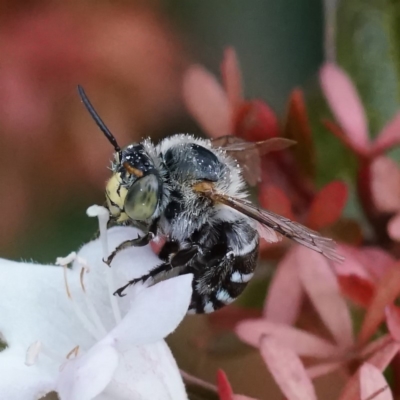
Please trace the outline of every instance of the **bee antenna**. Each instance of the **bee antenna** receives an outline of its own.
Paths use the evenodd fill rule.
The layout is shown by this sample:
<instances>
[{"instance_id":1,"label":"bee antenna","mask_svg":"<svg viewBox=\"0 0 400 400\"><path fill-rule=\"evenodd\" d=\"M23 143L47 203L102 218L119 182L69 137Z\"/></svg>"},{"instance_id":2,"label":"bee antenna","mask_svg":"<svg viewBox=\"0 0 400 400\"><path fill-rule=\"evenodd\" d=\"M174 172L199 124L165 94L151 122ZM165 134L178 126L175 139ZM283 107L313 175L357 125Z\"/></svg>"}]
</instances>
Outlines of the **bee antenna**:
<instances>
[{"instance_id":1,"label":"bee antenna","mask_svg":"<svg viewBox=\"0 0 400 400\"><path fill-rule=\"evenodd\" d=\"M122 159L121 149L112 133L110 131L100 117L89 100L82 86L78 85L78 92L81 99L86 108L98 126L104 134L109 141L113 146L116 152L118 152L120 156L120 159Z\"/></svg>"}]
</instances>

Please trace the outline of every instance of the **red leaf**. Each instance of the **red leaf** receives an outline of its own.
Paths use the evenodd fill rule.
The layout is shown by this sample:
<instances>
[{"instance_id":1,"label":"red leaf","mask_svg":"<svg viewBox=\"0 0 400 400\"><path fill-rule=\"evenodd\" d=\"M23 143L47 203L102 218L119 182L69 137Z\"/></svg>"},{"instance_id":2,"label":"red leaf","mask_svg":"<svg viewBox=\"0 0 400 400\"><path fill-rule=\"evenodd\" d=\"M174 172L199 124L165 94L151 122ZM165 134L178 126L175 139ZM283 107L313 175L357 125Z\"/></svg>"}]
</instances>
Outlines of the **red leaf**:
<instances>
[{"instance_id":1,"label":"red leaf","mask_svg":"<svg viewBox=\"0 0 400 400\"><path fill-rule=\"evenodd\" d=\"M219 369L217 373L217 382L218 392L220 400L234 400L234 396L233 391L226 375L224 371L220 369Z\"/></svg>"},{"instance_id":2,"label":"red leaf","mask_svg":"<svg viewBox=\"0 0 400 400\"><path fill-rule=\"evenodd\" d=\"M395 263L382 278L378 284L371 304L367 311L363 324L359 333L358 339L361 343L365 343L383 321L385 317L385 307L394 301L400 292L400 263Z\"/></svg>"},{"instance_id":3,"label":"red leaf","mask_svg":"<svg viewBox=\"0 0 400 400\"><path fill-rule=\"evenodd\" d=\"M263 337L260 344L260 348L261 354L272 375L285 396L289 400L317 400L314 388L309 377L308 377L303 365L297 355L293 352L279 343L276 338L268 337Z\"/></svg>"},{"instance_id":4,"label":"red leaf","mask_svg":"<svg viewBox=\"0 0 400 400\"><path fill-rule=\"evenodd\" d=\"M231 110L237 110L240 105L243 101L242 83L242 79L239 62L234 47L227 47L224 52L224 57L221 66L222 77L225 89L227 94L228 100L230 104Z\"/></svg>"},{"instance_id":5,"label":"red leaf","mask_svg":"<svg viewBox=\"0 0 400 400\"><path fill-rule=\"evenodd\" d=\"M313 177L315 173L315 155L314 144L312 139L311 130L309 123L303 94L300 89L294 89L291 94L289 100L288 109L284 131L285 136L296 141L297 145L292 150L300 167L307 176Z\"/></svg>"},{"instance_id":6,"label":"red leaf","mask_svg":"<svg viewBox=\"0 0 400 400\"><path fill-rule=\"evenodd\" d=\"M278 136L280 131L277 117L276 115L267 104L260 100L251 100L243 103L241 107L235 112L233 125L234 127L234 134L248 141L259 141Z\"/></svg>"},{"instance_id":7,"label":"red leaf","mask_svg":"<svg viewBox=\"0 0 400 400\"><path fill-rule=\"evenodd\" d=\"M348 196L348 187L344 182L338 181L334 181L323 187L314 198L309 210L307 221L307 226L315 230L319 230L336 222L340 217L346 204Z\"/></svg>"},{"instance_id":8,"label":"red leaf","mask_svg":"<svg viewBox=\"0 0 400 400\"><path fill-rule=\"evenodd\" d=\"M256 400L256 399L243 395L236 395L234 394L231 386L227 377L227 376L223 370L219 369L217 373L217 378L218 392L220 400Z\"/></svg>"},{"instance_id":9,"label":"red leaf","mask_svg":"<svg viewBox=\"0 0 400 400\"><path fill-rule=\"evenodd\" d=\"M400 308L396 306L393 304L389 304L385 309L386 319L386 323L390 333L394 340L400 342Z\"/></svg>"},{"instance_id":10,"label":"red leaf","mask_svg":"<svg viewBox=\"0 0 400 400\"><path fill-rule=\"evenodd\" d=\"M290 325L294 324L300 312L303 296L303 288L299 276L295 256L296 250L299 246L293 246L279 263L268 291L263 311L265 318L272 322L282 323Z\"/></svg>"},{"instance_id":11,"label":"red leaf","mask_svg":"<svg viewBox=\"0 0 400 400\"><path fill-rule=\"evenodd\" d=\"M260 185L259 190L259 194L258 196L260 205L264 208L274 212L278 214L293 220L294 218L293 211L292 213L291 203L285 192L278 187L273 185Z\"/></svg>"},{"instance_id":12,"label":"red leaf","mask_svg":"<svg viewBox=\"0 0 400 400\"><path fill-rule=\"evenodd\" d=\"M367 309L371 303L375 290L373 283L360 277L356 275L339 275L338 280L342 293L348 298L356 304Z\"/></svg>"}]
</instances>

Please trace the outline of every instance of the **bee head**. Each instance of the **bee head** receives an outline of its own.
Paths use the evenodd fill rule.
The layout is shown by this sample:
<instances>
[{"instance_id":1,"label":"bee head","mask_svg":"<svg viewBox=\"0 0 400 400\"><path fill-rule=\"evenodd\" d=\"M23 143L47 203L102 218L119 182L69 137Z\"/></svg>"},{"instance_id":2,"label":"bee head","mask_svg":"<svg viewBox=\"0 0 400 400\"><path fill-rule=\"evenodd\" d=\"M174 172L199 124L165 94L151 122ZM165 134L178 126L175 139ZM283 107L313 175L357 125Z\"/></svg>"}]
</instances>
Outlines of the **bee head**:
<instances>
[{"instance_id":1,"label":"bee head","mask_svg":"<svg viewBox=\"0 0 400 400\"><path fill-rule=\"evenodd\" d=\"M115 154L115 162L113 168L113 174L106 186L106 195L108 207L111 213L119 222L130 219L140 221L151 219L157 209L161 196L161 183L158 172L155 168L152 160L141 144L131 144L120 152Z\"/></svg>"},{"instance_id":2,"label":"bee head","mask_svg":"<svg viewBox=\"0 0 400 400\"><path fill-rule=\"evenodd\" d=\"M142 144L132 144L121 150L115 138L106 126L94 109L81 86L78 86L78 92L84 104L94 120L109 141L113 146L115 150L113 169L113 174L107 183L106 188L106 198L108 208L111 214L119 223L127 220L144 221L151 219L157 210L160 201L162 190L162 184L157 171L151 158L146 152Z\"/></svg>"}]
</instances>

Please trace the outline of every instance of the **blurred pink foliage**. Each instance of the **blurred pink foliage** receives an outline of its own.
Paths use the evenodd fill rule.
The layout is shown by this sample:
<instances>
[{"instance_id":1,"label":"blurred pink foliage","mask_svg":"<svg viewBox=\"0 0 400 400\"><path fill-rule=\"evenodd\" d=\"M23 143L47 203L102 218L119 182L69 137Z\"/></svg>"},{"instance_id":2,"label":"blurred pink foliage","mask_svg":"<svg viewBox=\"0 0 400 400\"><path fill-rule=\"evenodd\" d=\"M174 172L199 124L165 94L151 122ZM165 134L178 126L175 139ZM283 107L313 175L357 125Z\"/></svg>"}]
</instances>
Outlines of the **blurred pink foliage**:
<instances>
[{"instance_id":1,"label":"blurred pink foliage","mask_svg":"<svg viewBox=\"0 0 400 400\"><path fill-rule=\"evenodd\" d=\"M381 236L382 224L386 227L387 223L385 214L389 213L393 215L399 213L400 187L400 173L397 164L385 156L385 152L400 144L400 111L386 125L373 141L369 137L367 120L364 109L358 95L355 87L346 73L337 66L332 64L326 64L321 70L320 76L321 86L332 111L338 122L324 121L326 127L344 143L357 157L359 161L358 184L359 197L363 206L366 215L375 227L377 235ZM388 226L388 233L392 239L400 240L400 218L396 215L390 222Z\"/></svg>"},{"instance_id":2,"label":"blurred pink foliage","mask_svg":"<svg viewBox=\"0 0 400 400\"><path fill-rule=\"evenodd\" d=\"M288 368L288 363L293 362L296 370L305 371L307 379L302 377L304 389L310 393L310 380L340 369L349 380L340 399L359 399L356 382L351 376L355 365L362 365L366 361L382 372L396 355L400 349L400 345L397 341L400 327L397 308L390 304L400 292L400 286L398 276L400 269L397 264L387 268L387 272L383 274L382 279L377 285L375 293L370 300L358 338L354 339L350 310L343 297L337 277L342 273L348 273L346 265L339 265L337 269L332 270L329 262L317 254L310 257L306 249L298 248L300 252L296 270L291 270L299 275L302 289L310 301L329 333L330 338L326 339L304 330L290 326L296 321L283 318L277 321L269 317L268 311L263 318L243 321L237 325L236 332L243 341L259 349L277 382L288 399L313 398L310 394L305 397L297 397L291 392L289 378L283 380L278 377ZM366 342L376 331L381 322L385 319L385 308L389 333L369 343ZM305 368L302 363L299 368L300 359L297 357L308 357L320 361ZM284 359L279 363L279 357L264 357L270 352L278 351L281 345ZM274 341L269 350L263 346L263 337ZM361 267L359 274L367 273L361 264L356 264L351 268ZM278 315L279 303L274 303L276 310L272 309L270 313ZM345 262L349 264L355 262L350 256ZM304 372L297 372L297 376L304 376ZM341 247L342 254L349 255ZM287 286L280 289L288 291ZM349 392L355 395L347 397ZM374 265L380 273L378 265ZM270 305L267 300L266 308Z\"/></svg>"},{"instance_id":3,"label":"blurred pink foliage","mask_svg":"<svg viewBox=\"0 0 400 400\"><path fill-rule=\"evenodd\" d=\"M177 35L153 5L145 6L135 2L128 6L121 3L92 5L55 4L20 8L5 7L0 18L0 124L2 145L1 160L1 182L11 196L1 196L0 209L15 210L4 214L0 220L1 244L11 243L28 218L64 207L71 191L80 190L88 195L95 189L103 187L111 151L110 145L103 137L81 104L76 91L77 83L84 86L98 111L122 144L158 132L183 111L181 100L180 83L186 60ZM51 194L46 192L43 182L52 190ZM157 118L152 118L156 109Z\"/></svg>"},{"instance_id":4,"label":"blurred pink foliage","mask_svg":"<svg viewBox=\"0 0 400 400\"><path fill-rule=\"evenodd\" d=\"M217 374L218 392L218 393L220 400L255 400L255 399L242 395L235 395L233 392L232 388L224 371L220 370L219 370Z\"/></svg>"},{"instance_id":5,"label":"blurred pink foliage","mask_svg":"<svg viewBox=\"0 0 400 400\"><path fill-rule=\"evenodd\" d=\"M400 308L395 304L400 292L400 267L396 247L391 239L400 240L400 168L383 153L400 144L400 114L396 115L373 142L369 137L365 113L357 92L349 77L337 66L330 64L323 66L320 76L321 86L338 123L324 121L325 125L357 156L359 169L357 179L358 193L375 235L367 247L363 231L356 221L337 229L345 220L342 215L348 196L348 186L340 181L331 182L318 191L314 184L314 147L302 91L295 89L291 94L286 118L282 126L269 106L259 100L244 100L238 59L233 49L229 48L225 53L221 68L223 85L201 66L195 65L189 68L184 76L183 90L185 103L189 111L206 133L213 137L229 134L256 141L280 135L297 140L300 145L262 159L263 177L258 187L259 201L261 206L302 223L316 230L323 230L347 241L339 244L338 251L347 258L343 264L334 263L298 245L264 244L261 253L263 258L277 258L278 264L267 293L262 315L248 319L252 311L233 306L209 317L216 329L234 329L241 340L258 349L270 372L287 400L317 399L312 379L339 370L346 379L340 399L392 399L393 395L382 373L391 364L396 378L400 373L395 363L400 349ZM302 329L294 326L303 316L305 298L315 312L319 321ZM219 377L219 393L222 400L235 398L225 375L221 373ZM353 311L365 310L360 329L355 331L353 325ZM393 216L389 223L389 236L380 234L386 230L388 214ZM303 358L312 359L313 363L303 364ZM379 333L383 323L388 333Z\"/></svg>"},{"instance_id":6,"label":"blurred pink foliage","mask_svg":"<svg viewBox=\"0 0 400 400\"><path fill-rule=\"evenodd\" d=\"M279 128L276 116L266 104L259 100L249 102L244 100L242 87L240 67L234 49L227 47L221 67L224 86L220 85L216 78L200 65L193 65L189 67L184 76L183 87L183 95L185 103L189 111L207 134L212 137L234 134L249 140L259 140L276 136Z\"/></svg>"},{"instance_id":7,"label":"blurred pink foliage","mask_svg":"<svg viewBox=\"0 0 400 400\"><path fill-rule=\"evenodd\" d=\"M368 131L368 127L365 112L355 87L346 73L336 65L327 63L321 68L320 77L321 86L332 111L338 122L338 125L334 123L326 121L327 125L333 133L341 139L344 144L350 148L360 157L373 158L393 147L400 144L400 112L385 126L374 141L371 141Z\"/></svg>"}]
</instances>

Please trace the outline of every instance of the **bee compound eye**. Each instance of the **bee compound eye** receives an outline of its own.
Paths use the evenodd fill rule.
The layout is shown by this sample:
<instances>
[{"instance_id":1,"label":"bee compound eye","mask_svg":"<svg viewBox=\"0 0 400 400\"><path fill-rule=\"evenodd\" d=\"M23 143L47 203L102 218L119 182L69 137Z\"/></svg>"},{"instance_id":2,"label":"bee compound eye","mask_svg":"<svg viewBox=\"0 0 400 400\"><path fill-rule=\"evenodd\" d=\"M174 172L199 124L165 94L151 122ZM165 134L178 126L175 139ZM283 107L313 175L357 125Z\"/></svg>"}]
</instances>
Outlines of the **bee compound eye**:
<instances>
[{"instance_id":1,"label":"bee compound eye","mask_svg":"<svg viewBox=\"0 0 400 400\"><path fill-rule=\"evenodd\" d=\"M153 174L149 174L135 181L129 189L125 199L124 208L126 214L133 220L145 220L151 218L157 207L159 199L160 187L157 177Z\"/></svg>"}]
</instances>

